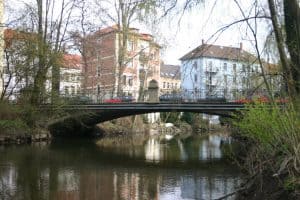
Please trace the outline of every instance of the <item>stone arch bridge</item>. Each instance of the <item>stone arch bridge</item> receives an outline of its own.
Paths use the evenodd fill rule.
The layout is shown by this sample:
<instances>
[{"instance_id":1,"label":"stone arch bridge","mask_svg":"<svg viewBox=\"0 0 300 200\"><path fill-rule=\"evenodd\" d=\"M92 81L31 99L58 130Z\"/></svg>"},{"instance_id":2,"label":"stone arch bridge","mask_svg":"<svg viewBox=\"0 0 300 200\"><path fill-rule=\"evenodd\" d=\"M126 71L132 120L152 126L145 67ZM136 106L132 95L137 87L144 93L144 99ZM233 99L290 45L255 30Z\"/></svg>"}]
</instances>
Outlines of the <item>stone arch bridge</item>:
<instances>
[{"instance_id":1,"label":"stone arch bridge","mask_svg":"<svg viewBox=\"0 0 300 200\"><path fill-rule=\"evenodd\" d=\"M227 117L231 117L234 112L244 109L246 107L242 104L234 103L119 103L115 104L107 104L75 105L68 105L63 107L64 110L70 114L66 117L50 122L48 127L51 132L54 136L63 135L78 135L82 133L86 133L91 131L96 124L107 121L127 116L135 115L158 112L189 112L210 114L223 116Z\"/></svg>"}]
</instances>

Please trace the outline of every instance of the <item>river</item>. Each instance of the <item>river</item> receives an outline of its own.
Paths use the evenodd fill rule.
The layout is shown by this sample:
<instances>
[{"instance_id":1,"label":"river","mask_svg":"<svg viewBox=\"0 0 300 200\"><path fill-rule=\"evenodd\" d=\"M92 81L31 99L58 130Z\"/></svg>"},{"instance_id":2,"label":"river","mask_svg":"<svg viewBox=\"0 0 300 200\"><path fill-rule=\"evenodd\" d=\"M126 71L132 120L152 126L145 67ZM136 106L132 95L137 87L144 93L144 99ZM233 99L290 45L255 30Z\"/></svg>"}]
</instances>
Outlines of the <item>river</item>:
<instances>
[{"instance_id":1,"label":"river","mask_svg":"<svg viewBox=\"0 0 300 200\"><path fill-rule=\"evenodd\" d=\"M45 200L94 200L98 199L111 200L160 199L164 200L197 199L216 199L234 191L241 182L241 174L237 168L228 161L225 150L229 147L230 140L224 136L217 134L206 136L197 136L182 138L175 138L168 140L161 137L152 137L140 140L134 137L125 140L125 145L121 145L117 142L109 146L101 145L103 143L90 140L71 140L63 139L53 141L49 144L38 143L30 145L14 146L0 146L0 199ZM233 195L226 199L234 199ZM119 141L123 139L118 137Z\"/></svg>"}]
</instances>

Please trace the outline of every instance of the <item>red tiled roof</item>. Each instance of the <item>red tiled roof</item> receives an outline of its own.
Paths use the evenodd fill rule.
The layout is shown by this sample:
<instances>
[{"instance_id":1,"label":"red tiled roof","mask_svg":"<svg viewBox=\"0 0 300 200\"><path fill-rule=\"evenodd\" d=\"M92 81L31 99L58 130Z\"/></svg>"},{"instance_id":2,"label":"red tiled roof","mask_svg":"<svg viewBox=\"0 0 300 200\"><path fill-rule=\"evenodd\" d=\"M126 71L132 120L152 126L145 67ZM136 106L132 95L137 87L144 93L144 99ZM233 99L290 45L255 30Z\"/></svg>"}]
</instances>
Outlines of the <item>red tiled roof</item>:
<instances>
[{"instance_id":1,"label":"red tiled roof","mask_svg":"<svg viewBox=\"0 0 300 200\"><path fill-rule=\"evenodd\" d=\"M186 60L198 58L202 57L215 58L231 60L235 60L247 62L254 62L256 61L256 57L250 53L240 48L232 47L222 46L207 44L202 44L179 59L182 60Z\"/></svg>"},{"instance_id":2,"label":"red tiled roof","mask_svg":"<svg viewBox=\"0 0 300 200\"><path fill-rule=\"evenodd\" d=\"M65 68L74 69L80 69L81 71L82 64L81 60L81 56L79 55L69 54L65 54L63 58L63 65Z\"/></svg>"},{"instance_id":3,"label":"red tiled roof","mask_svg":"<svg viewBox=\"0 0 300 200\"><path fill-rule=\"evenodd\" d=\"M11 47L12 44L14 40L26 40L35 38L33 36L37 34L33 33L32 33L21 31L10 29L5 29L4 32L4 36L5 46L6 48Z\"/></svg>"}]
</instances>

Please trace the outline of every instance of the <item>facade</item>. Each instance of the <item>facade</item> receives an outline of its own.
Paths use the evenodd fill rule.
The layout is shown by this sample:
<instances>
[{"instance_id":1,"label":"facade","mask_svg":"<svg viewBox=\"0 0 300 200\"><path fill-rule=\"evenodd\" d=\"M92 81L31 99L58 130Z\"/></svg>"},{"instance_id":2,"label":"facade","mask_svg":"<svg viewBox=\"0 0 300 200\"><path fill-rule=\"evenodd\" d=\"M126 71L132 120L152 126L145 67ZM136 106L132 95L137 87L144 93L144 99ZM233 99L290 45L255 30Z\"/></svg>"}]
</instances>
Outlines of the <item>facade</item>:
<instances>
[{"instance_id":1,"label":"facade","mask_svg":"<svg viewBox=\"0 0 300 200\"><path fill-rule=\"evenodd\" d=\"M100 30L87 37L85 45L86 49L86 61L84 69L87 93L91 94L94 100L99 102L120 95L128 95L132 96L137 100L143 100L146 95L146 91L150 81L155 80L158 84L160 76L160 47L154 40L152 36L148 34L140 33L138 29L130 28L127 35L127 41L122 41L122 30L119 30L117 26L112 26ZM124 49L124 57L121 58L122 53L119 52ZM126 44L126 48L123 48L123 44Z\"/></svg>"},{"instance_id":2,"label":"facade","mask_svg":"<svg viewBox=\"0 0 300 200\"><path fill-rule=\"evenodd\" d=\"M2 0L0 2L0 94L2 94L3 88L3 68L4 60L3 61L4 54L3 56L4 48L4 40L3 27L3 23L4 7L4 1Z\"/></svg>"},{"instance_id":3,"label":"facade","mask_svg":"<svg viewBox=\"0 0 300 200\"><path fill-rule=\"evenodd\" d=\"M261 69L255 56L248 52L242 49L242 42L239 47L230 47L205 44L203 41L201 45L179 59L182 61L181 72L182 88L187 98L194 98L199 99L204 98L222 98L224 97L229 100L240 98L242 96L246 96L262 84Z\"/></svg>"},{"instance_id":4,"label":"facade","mask_svg":"<svg viewBox=\"0 0 300 200\"><path fill-rule=\"evenodd\" d=\"M82 65L81 56L77 55L65 54L63 59L63 63L61 68L60 69L60 94L66 96L76 96L81 94L81 90L82 70Z\"/></svg>"},{"instance_id":5,"label":"facade","mask_svg":"<svg viewBox=\"0 0 300 200\"><path fill-rule=\"evenodd\" d=\"M178 65L167 65L162 63L161 65L160 72L160 94L173 93L173 92L176 93L180 91L181 83L181 79L180 66Z\"/></svg>"}]
</instances>

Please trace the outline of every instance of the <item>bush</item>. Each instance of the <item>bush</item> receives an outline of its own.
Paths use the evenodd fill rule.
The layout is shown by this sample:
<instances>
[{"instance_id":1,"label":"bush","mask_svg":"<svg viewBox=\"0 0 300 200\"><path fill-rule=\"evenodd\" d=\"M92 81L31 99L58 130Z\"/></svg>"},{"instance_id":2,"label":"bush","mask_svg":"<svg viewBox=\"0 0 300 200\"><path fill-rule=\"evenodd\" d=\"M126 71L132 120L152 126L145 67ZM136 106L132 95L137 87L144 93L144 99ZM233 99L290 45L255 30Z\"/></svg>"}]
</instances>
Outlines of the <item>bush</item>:
<instances>
[{"instance_id":1,"label":"bush","mask_svg":"<svg viewBox=\"0 0 300 200\"><path fill-rule=\"evenodd\" d=\"M242 136L244 136L250 140L252 145L252 150L248 152L248 154L244 164L250 174L261 173L265 173L280 177L283 179L283 186L288 185L290 189L292 184L295 189L300 186L300 122L299 115L291 105L284 108L276 106L277 105L272 106L265 104L256 104L254 105L249 105L247 111L243 112L241 120L234 123L238 128ZM294 183L290 183L292 179Z\"/></svg>"},{"instance_id":2,"label":"bush","mask_svg":"<svg viewBox=\"0 0 300 200\"><path fill-rule=\"evenodd\" d=\"M1 102L0 105L0 133L14 133L17 131L21 130L23 131L27 129L28 127L22 118L22 110L20 107L3 102Z\"/></svg>"}]
</instances>

